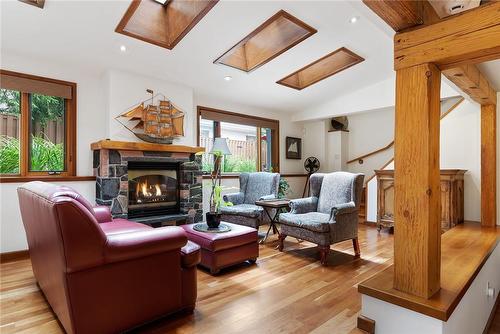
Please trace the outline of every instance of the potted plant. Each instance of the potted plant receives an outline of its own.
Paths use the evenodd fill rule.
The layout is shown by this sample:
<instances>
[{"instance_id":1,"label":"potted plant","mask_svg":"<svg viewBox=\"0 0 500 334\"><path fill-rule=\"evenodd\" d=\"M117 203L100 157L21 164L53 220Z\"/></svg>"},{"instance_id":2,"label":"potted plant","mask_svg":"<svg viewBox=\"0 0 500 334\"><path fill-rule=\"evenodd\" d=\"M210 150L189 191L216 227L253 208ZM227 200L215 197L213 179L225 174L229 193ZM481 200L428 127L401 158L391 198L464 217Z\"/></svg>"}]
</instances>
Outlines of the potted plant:
<instances>
[{"instance_id":1,"label":"potted plant","mask_svg":"<svg viewBox=\"0 0 500 334\"><path fill-rule=\"evenodd\" d=\"M206 223L211 228L216 228L219 226L221 219L221 214L220 210L221 206L227 206L233 204L224 202L222 198L221 174L222 166L222 160L223 156L231 154L225 138L215 138L212 149L209 153L214 156L214 162L213 160L214 168L210 175L211 177L211 193L209 201L210 207L209 212L206 213Z\"/></svg>"}]
</instances>

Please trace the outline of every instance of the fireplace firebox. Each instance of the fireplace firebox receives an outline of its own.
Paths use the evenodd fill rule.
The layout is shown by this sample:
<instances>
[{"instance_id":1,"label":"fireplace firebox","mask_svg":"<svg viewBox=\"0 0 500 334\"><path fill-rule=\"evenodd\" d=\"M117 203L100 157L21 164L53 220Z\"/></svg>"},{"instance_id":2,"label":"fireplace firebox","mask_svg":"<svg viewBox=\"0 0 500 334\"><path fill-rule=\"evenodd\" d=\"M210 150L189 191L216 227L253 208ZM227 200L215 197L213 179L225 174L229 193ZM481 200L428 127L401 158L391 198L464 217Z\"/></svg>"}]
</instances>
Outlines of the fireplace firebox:
<instances>
[{"instance_id":1,"label":"fireplace firebox","mask_svg":"<svg viewBox=\"0 0 500 334\"><path fill-rule=\"evenodd\" d=\"M180 212L179 189L179 163L138 161L128 161L128 217L131 218L153 216L169 214L176 214Z\"/></svg>"}]
</instances>

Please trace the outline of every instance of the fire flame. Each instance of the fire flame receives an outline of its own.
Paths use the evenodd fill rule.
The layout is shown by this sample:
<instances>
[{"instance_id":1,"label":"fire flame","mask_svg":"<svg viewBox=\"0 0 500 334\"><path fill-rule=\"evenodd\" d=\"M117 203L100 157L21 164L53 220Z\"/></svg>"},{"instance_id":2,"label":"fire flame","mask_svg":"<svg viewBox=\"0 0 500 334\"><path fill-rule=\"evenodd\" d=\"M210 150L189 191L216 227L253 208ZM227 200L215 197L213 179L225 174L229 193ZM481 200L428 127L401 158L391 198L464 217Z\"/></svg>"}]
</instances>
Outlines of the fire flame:
<instances>
[{"instance_id":1,"label":"fire flame","mask_svg":"<svg viewBox=\"0 0 500 334\"><path fill-rule=\"evenodd\" d=\"M149 186L147 180L146 181L139 183L139 184L136 189L136 198L145 197L161 196L162 195L160 186L161 185L157 184L151 186Z\"/></svg>"}]
</instances>

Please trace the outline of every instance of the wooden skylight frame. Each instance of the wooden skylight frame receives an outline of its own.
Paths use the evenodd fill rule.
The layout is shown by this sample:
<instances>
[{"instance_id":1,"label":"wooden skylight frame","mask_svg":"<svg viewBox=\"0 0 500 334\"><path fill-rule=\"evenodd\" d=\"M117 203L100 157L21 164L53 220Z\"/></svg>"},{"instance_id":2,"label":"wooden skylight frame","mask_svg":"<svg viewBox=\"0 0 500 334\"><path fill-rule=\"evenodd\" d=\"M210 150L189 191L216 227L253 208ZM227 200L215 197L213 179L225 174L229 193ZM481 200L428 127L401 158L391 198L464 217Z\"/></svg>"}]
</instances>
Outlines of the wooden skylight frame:
<instances>
[{"instance_id":1,"label":"wooden skylight frame","mask_svg":"<svg viewBox=\"0 0 500 334\"><path fill-rule=\"evenodd\" d=\"M365 59L345 47L342 47L315 61L283 78L277 81L276 83L295 89L301 90L329 77L353 66L365 60Z\"/></svg>"},{"instance_id":2,"label":"wooden skylight frame","mask_svg":"<svg viewBox=\"0 0 500 334\"><path fill-rule=\"evenodd\" d=\"M195 1L175 0L166 1L165 4L152 0L133 0L114 31L170 50L174 48L187 34L216 4L219 0L199 0Z\"/></svg>"},{"instance_id":3,"label":"wooden skylight frame","mask_svg":"<svg viewBox=\"0 0 500 334\"><path fill-rule=\"evenodd\" d=\"M280 10L214 61L215 64L221 64L235 68L246 72L250 72L267 63L311 36L317 32L317 30L296 17L283 10ZM267 48L262 48L263 43L267 43ZM259 44L260 48L255 48L255 44Z\"/></svg>"}]
</instances>

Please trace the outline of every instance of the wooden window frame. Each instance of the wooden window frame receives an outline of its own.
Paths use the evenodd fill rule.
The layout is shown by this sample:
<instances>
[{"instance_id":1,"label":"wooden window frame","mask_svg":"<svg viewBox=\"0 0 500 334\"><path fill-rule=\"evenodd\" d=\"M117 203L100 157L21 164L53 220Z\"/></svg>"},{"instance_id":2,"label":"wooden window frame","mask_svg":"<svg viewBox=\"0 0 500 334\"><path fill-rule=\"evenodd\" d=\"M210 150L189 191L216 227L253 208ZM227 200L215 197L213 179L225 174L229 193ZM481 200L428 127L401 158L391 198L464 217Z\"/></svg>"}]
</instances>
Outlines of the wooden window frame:
<instances>
[{"instance_id":1,"label":"wooden window frame","mask_svg":"<svg viewBox=\"0 0 500 334\"><path fill-rule=\"evenodd\" d=\"M200 146L200 120L203 114L207 116L205 119L214 121L214 137L220 137L221 133L220 121L224 122L255 126L257 133L257 146L258 148L256 166L258 171L260 171L261 164L260 135L261 128L271 128L271 155L273 172L279 172L280 168L280 151L279 120L270 119L256 116L251 116L213 108L201 106L197 106L197 115L196 119L197 131L197 145ZM233 173L226 173L222 176L230 177Z\"/></svg>"},{"instance_id":2,"label":"wooden window frame","mask_svg":"<svg viewBox=\"0 0 500 334\"><path fill-rule=\"evenodd\" d=\"M77 98L77 83L16 72L0 69L0 74L8 75L38 81L63 85L71 87L72 96L71 99L64 99L65 103L65 170L53 175L46 171L29 171L29 148L30 140L29 136L30 132L30 102L29 93L21 91L20 111L21 119L19 132L20 148L20 157L19 174L0 174L0 182L21 182L37 180L53 181L60 180L68 180L76 177L76 159L77 155L76 140Z\"/></svg>"}]
</instances>

